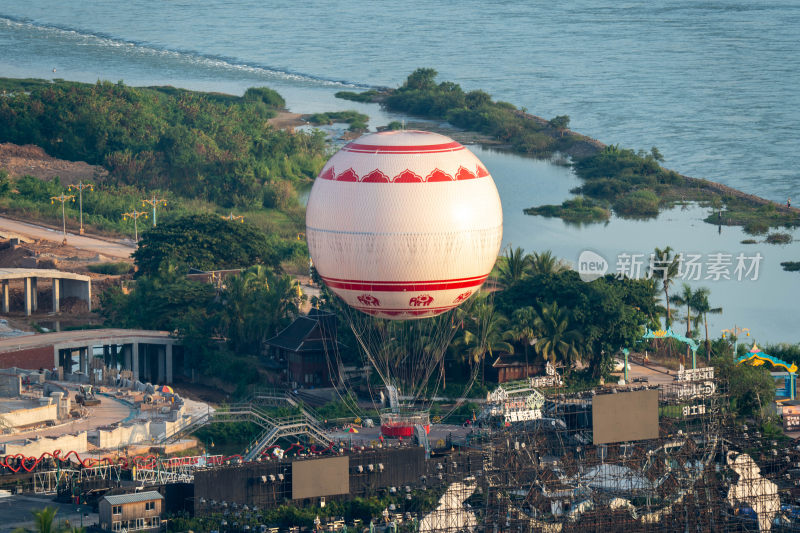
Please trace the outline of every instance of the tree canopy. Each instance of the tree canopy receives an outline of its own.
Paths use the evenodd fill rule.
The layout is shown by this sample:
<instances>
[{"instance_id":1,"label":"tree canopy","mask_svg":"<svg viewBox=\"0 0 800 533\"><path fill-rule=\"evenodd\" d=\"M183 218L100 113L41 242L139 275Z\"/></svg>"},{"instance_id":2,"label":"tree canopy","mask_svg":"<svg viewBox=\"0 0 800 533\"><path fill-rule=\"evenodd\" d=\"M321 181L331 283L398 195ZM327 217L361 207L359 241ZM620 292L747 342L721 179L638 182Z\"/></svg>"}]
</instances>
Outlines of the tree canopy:
<instances>
[{"instance_id":1,"label":"tree canopy","mask_svg":"<svg viewBox=\"0 0 800 533\"><path fill-rule=\"evenodd\" d=\"M116 185L134 185L141 188L167 190L185 197L196 197L226 206L260 206L264 184L273 180L312 179L321 168L326 158L324 134L295 132L272 128L267 121L286 104L276 92L266 88L250 88L243 97L163 87L133 87L105 81L89 84L59 80L31 82L22 89L14 80L0 79L0 87L8 91L0 101L0 142L41 145L51 156L102 165L111 172L107 180Z\"/></svg>"},{"instance_id":2,"label":"tree canopy","mask_svg":"<svg viewBox=\"0 0 800 533\"><path fill-rule=\"evenodd\" d=\"M141 274L154 274L170 265L182 271L194 268L205 270L245 268L258 263L277 269L281 262L303 252L303 243L283 240L273 235L268 235L249 224L226 220L214 215L191 215L161 224L145 232L136 251L133 256Z\"/></svg>"}]
</instances>

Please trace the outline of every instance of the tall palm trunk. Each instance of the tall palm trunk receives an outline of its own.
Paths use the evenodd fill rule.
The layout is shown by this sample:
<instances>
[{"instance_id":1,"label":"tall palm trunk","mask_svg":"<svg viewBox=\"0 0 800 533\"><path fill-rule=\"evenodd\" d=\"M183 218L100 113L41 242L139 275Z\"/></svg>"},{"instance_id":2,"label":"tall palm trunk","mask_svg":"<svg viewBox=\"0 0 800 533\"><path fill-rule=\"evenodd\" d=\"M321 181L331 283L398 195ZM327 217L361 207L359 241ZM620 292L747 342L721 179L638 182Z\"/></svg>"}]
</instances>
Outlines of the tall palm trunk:
<instances>
[{"instance_id":1,"label":"tall palm trunk","mask_svg":"<svg viewBox=\"0 0 800 533\"><path fill-rule=\"evenodd\" d=\"M691 337L691 306L689 302L691 300L687 298L687 328L686 337L689 338ZM688 359L690 355L690 348L687 343L685 358ZM684 362L684 368L685 366L685 360Z\"/></svg>"},{"instance_id":2,"label":"tall palm trunk","mask_svg":"<svg viewBox=\"0 0 800 533\"><path fill-rule=\"evenodd\" d=\"M666 305L666 327L669 328L671 324L671 313L668 287L665 283L664 289Z\"/></svg>"},{"instance_id":3,"label":"tall palm trunk","mask_svg":"<svg viewBox=\"0 0 800 533\"><path fill-rule=\"evenodd\" d=\"M705 330L705 343L707 359L707 362L710 363L710 357L711 353L710 348L710 343L709 339L708 332L707 313L703 313L703 317Z\"/></svg>"}]
</instances>

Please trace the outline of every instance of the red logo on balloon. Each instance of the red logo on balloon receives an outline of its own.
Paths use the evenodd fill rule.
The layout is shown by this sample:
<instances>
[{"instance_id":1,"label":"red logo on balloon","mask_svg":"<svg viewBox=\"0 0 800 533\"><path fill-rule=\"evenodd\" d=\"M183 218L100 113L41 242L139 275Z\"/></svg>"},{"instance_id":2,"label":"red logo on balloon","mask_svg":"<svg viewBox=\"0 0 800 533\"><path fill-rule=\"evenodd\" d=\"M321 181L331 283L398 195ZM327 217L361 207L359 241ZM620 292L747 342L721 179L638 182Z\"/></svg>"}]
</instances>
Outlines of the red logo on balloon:
<instances>
[{"instance_id":1,"label":"red logo on balloon","mask_svg":"<svg viewBox=\"0 0 800 533\"><path fill-rule=\"evenodd\" d=\"M454 305L462 302L471 296L472 292L473 291L467 291L458 295L453 301Z\"/></svg>"},{"instance_id":2,"label":"red logo on balloon","mask_svg":"<svg viewBox=\"0 0 800 533\"><path fill-rule=\"evenodd\" d=\"M409 303L410 306L418 307L421 306L426 307L430 305L434 300L432 296L425 294L410 298Z\"/></svg>"},{"instance_id":3,"label":"red logo on balloon","mask_svg":"<svg viewBox=\"0 0 800 533\"><path fill-rule=\"evenodd\" d=\"M357 297L357 300L364 305L369 306L379 306L380 304L379 299L369 294L364 294Z\"/></svg>"}]
</instances>

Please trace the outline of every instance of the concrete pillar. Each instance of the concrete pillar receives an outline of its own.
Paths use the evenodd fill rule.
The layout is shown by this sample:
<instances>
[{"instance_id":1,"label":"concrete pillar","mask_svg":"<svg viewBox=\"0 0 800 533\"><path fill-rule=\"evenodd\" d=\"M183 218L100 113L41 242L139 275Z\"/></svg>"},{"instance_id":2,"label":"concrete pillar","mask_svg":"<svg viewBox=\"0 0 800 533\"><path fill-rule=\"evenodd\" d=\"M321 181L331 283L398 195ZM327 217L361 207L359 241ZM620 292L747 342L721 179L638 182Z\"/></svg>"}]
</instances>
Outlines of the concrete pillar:
<instances>
[{"instance_id":1,"label":"concrete pillar","mask_svg":"<svg viewBox=\"0 0 800 533\"><path fill-rule=\"evenodd\" d=\"M9 297L9 283L6 279L2 283L2 311L6 314L10 312Z\"/></svg>"},{"instance_id":2,"label":"concrete pillar","mask_svg":"<svg viewBox=\"0 0 800 533\"><path fill-rule=\"evenodd\" d=\"M132 365L133 379L138 381L139 377L139 342L132 342Z\"/></svg>"},{"instance_id":3,"label":"concrete pillar","mask_svg":"<svg viewBox=\"0 0 800 533\"><path fill-rule=\"evenodd\" d=\"M38 312L38 278L34 277L31 280L31 288L32 308L33 312Z\"/></svg>"},{"instance_id":4,"label":"concrete pillar","mask_svg":"<svg viewBox=\"0 0 800 533\"><path fill-rule=\"evenodd\" d=\"M88 374L88 358L87 354L88 350L85 346L78 349L79 357L79 372L86 374Z\"/></svg>"},{"instance_id":5,"label":"concrete pillar","mask_svg":"<svg viewBox=\"0 0 800 533\"><path fill-rule=\"evenodd\" d=\"M156 378L156 382L161 384L165 383L166 365L166 345L159 345L158 348L157 367Z\"/></svg>"},{"instance_id":6,"label":"concrete pillar","mask_svg":"<svg viewBox=\"0 0 800 533\"><path fill-rule=\"evenodd\" d=\"M56 313L60 312L60 278L52 278L52 310Z\"/></svg>"},{"instance_id":7,"label":"concrete pillar","mask_svg":"<svg viewBox=\"0 0 800 533\"><path fill-rule=\"evenodd\" d=\"M91 311L91 282L87 281L67 279L63 279L62 282L61 292L63 297L77 297L87 302L88 310Z\"/></svg>"},{"instance_id":8,"label":"concrete pillar","mask_svg":"<svg viewBox=\"0 0 800 533\"><path fill-rule=\"evenodd\" d=\"M165 349L165 363L166 383L173 383L173 344L166 344Z\"/></svg>"},{"instance_id":9,"label":"concrete pillar","mask_svg":"<svg viewBox=\"0 0 800 533\"><path fill-rule=\"evenodd\" d=\"M121 349L122 357L122 370L132 370L132 349L131 345L122 345Z\"/></svg>"},{"instance_id":10,"label":"concrete pillar","mask_svg":"<svg viewBox=\"0 0 800 533\"><path fill-rule=\"evenodd\" d=\"M31 278L26 277L24 280L24 293L25 311L27 316L30 316L32 312L31 289Z\"/></svg>"}]
</instances>

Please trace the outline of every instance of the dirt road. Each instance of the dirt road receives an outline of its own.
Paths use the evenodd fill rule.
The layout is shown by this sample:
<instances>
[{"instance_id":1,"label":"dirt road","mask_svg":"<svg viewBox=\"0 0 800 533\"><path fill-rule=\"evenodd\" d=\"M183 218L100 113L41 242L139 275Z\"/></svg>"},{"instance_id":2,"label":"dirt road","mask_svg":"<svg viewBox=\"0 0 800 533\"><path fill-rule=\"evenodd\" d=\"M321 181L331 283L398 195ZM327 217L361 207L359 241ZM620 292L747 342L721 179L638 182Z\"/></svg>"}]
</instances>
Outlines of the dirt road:
<instances>
[{"instance_id":1,"label":"dirt road","mask_svg":"<svg viewBox=\"0 0 800 533\"><path fill-rule=\"evenodd\" d=\"M86 235L82 236L67 232L67 241L69 246L118 259L128 259L135 249L133 245L121 241L107 240ZM33 239L61 242L63 238L61 231L47 227L31 224L11 219L0 217L0 236L7 237L21 236Z\"/></svg>"}]
</instances>

